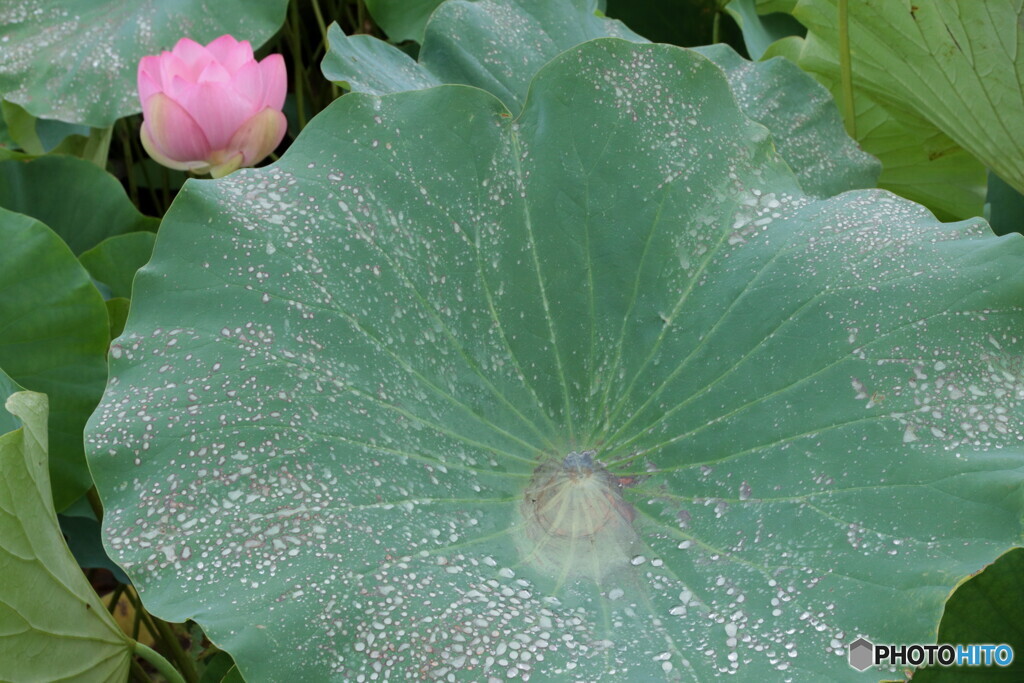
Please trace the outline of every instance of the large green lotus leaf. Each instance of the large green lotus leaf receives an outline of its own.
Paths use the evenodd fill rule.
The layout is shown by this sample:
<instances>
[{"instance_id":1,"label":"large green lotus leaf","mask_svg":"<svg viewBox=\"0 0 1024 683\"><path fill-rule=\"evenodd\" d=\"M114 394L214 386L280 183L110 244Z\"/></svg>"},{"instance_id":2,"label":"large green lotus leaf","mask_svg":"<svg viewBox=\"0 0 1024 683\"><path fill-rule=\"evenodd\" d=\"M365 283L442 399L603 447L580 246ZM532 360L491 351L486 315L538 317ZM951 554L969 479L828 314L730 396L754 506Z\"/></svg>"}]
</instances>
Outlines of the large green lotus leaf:
<instances>
[{"instance_id":1,"label":"large green lotus leaf","mask_svg":"<svg viewBox=\"0 0 1024 683\"><path fill-rule=\"evenodd\" d=\"M1018 0L988 0L984 2L964 2L960 0L934 0L912 4L909 0L879 3L873 0L849 0L849 31L854 84L883 100L915 111L1019 190L1024 192L1024 53L1017 49L1024 12ZM838 75L837 0L799 0L793 13L808 29L808 50L800 65L814 72Z\"/></svg>"},{"instance_id":2,"label":"large green lotus leaf","mask_svg":"<svg viewBox=\"0 0 1024 683\"><path fill-rule=\"evenodd\" d=\"M374 20L385 32L392 41L399 42L410 40L422 42L423 38L423 33L431 14L444 0L366 0L366 6Z\"/></svg>"},{"instance_id":3,"label":"large green lotus leaf","mask_svg":"<svg viewBox=\"0 0 1024 683\"><path fill-rule=\"evenodd\" d=\"M346 95L313 120L279 163L214 181L189 181L168 213L151 262L138 273L127 333L113 345L109 389L86 430L91 465L106 509L105 542L155 613L173 621L195 617L251 681L522 677L532 680L707 680L724 671L752 680L853 678L842 648L859 633L879 643L929 639L951 586L1020 539L1024 497L1022 325L1024 238L995 238L981 220L944 226L922 208L883 191L852 192L823 202L806 197L762 128L743 116L719 68L690 50L604 39L568 51L540 70L519 118L480 89L448 86L387 96Z\"/></svg>"},{"instance_id":4,"label":"large green lotus leaf","mask_svg":"<svg viewBox=\"0 0 1024 683\"><path fill-rule=\"evenodd\" d=\"M1024 679L1024 659L1018 654L1024 651L1024 625L1019 617L1024 611L1024 548L1015 548L1000 557L977 576L972 577L959 586L947 602L938 633L937 643L966 644L988 643L1011 645L1015 654L1012 664L1005 667L990 666L978 667L961 666L950 668L931 667L915 672L914 681L928 683L961 683L1004 681L1008 683Z\"/></svg>"},{"instance_id":5,"label":"large green lotus leaf","mask_svg":"<svg viewBox=\"0 0 1024 683\"><path fill-rule=\"evenodd\" d=\"M50 472L57 509L63 509L91 487L91 478L84 458L82 434L86 421L100 399L106 379L105 357L109 339L107 311L102 298L84 269L61 239L45 225L30 217L0 208L0 332L0 367L21 386L50 396Z\"/></svg>"},{"instance_id":6,"label":"large green lotus leaf","mask_svg":"<svg viewBox=\"0 0 1024 683\"><path fill-rule=\"evenodd\" d=\"M143 216L130 201L118 180L92 163L71 156L56 155L42 157L29 162L10 160L0 162L0 207L31 216L44 223L60 235L76 255L92 248L108 237L135 231L156 231L159 219Z\"/></svg>"},{"instance_id":7,"label":"large green lotus leaf","mask_svg":"<svg viewBox=\"0 0 1024 683\"><path fill-rule=\"evenodd\" d=\"M927 120L910 110L890 102L882 103L873 95L857 87L854 96L856 137L862 147L881 161L883 170L878 178L878 186L925 205L943 220L957 220L981 215L985 196L986 170L982 164ZM797 36L776 41L766 52L766 56L781 56L798 63L806 63L802 56L811 48L820 49L824 47L820 42L812 44ZM837 99L842 97L840 83L836 76L814 71L814 75Z\"/></svg>"},{"instance_id":8,"label":"large green lotus leaf","mask_svg":"<svg viewBox=\"0 0 1024 683\"><path fill-rule=\"evenodd\" d=\"M323 61L324 76L355 91L382 94L432 87L442 83L461 83L483 88L500 98L512 112L520 112L532 76L559 52L598 37L620 37L636 42L647 42L620 23L595 15L595 0L575 0L553 3L546 0L518 0L514 2L450 0L437 9L427 27L418 63L400 50L369 36L347 36L334 24L329 30L330 50ZM846 190L874 187L880 168L877 160L860 150L845 132L830 94L800 69L782 59L761 63L744 60L725 44L696 48L724 70L744 113L770 130L782 155L797 174L805 191L818 196L830 196Z\"/></svg>"},{"instance_id":9,"label":"large green lotus leaf","mask_svg":"<svg viewBox=\"0 0 1024 683\"><path fill-rule=\"evenodd\" d=\"M130 0L78 0L70 4L64 0L26 0L0 4L0 33L3 37L3 48L0 52L0 95L38 117L101 127L111 126L116 119L140 111L136 87L137 68L140 58L169 49L184 36L205 44L224 33L252 42L255 48L271 37L283 24L287 0L265 0L260 2L187 0L141 3Z\"/></svg>"},{"instance_id":10,"label":"large green lotus leaf","mask_svg":"<svg viewBox=\"0 0 1024 683\"><path fill-rule=\"evenodd\" d=\"M53 506L47 469L47 396L32 392L22 392L6 397L6 408L24 427L0 436L0 563L3 580L0 584L0 681L80 681L84 683L126 682L132 655L132 643L115 622L89 584L64 541Z\"/></svg>"}]
</instances>

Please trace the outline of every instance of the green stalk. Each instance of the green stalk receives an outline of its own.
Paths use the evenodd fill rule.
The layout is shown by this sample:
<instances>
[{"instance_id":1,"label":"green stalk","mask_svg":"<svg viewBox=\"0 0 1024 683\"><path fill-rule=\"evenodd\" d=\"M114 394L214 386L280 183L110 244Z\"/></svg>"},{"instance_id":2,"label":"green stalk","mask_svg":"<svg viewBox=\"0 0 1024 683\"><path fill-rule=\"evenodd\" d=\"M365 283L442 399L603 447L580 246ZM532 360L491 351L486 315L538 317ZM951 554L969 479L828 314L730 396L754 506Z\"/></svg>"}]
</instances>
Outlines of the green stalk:
<instances>
[{"instance_id":1,"label":"green stalk","mask_svg":"<svg viewBox=\"0 0 1024 683\"><path fill-rule=\"evenodd\" d=\"M95 516L97 521L102 522L103 518L103 508L96 489L93 485L86 493L86 498Z\"/></svg>"},{"instance_id":2,"label":"green stalk","mask_svg":"<svg viewBox=\"0 0 1024 683\"><path fill-rule=\"evenodd\" d=\"M848 5L848 0L838 0L839 55L842 99L843 111L845 127L850 137L856 139L856 132L854 98L852 79L852 69L849 36Z\"/></svg>"},{"instance_id":3,"label":"green stalk","mask_svg":"<svg viewBox=\"0 0 1024 683\"><path fill-rule=\"evenodd\" d=\"M321 32L326 51L328 43L327 28L319 5L318 0L312 0L312 6L316 20Z\"/></svg>"},{"instance_id":4,"label":"green stalk","mask_svg":"<svg viewBox=\"0 0 1024 683\"><path fill-rule=\"evenodd\" d=\"M134 654L147 661L161 674L171 683L186 683L181 674L161 655L151 648L141 643L136 641L133 647Z\"/></svg>"},{"instance_id":5,"label":"green stalk","mask_svg":"<svg viewBox=\"0 0 1024 683\"><path fill-rule=\"evenodd\" d=\"M158 618L153 618L144 611L143 613L150 618L149 623L154 624L162 642L168 646L175 660L178 664L184 674L185 678L188 683L198 683L199 678L192 661L185 653L180 644L176 635L168 623Z\"/></svg>"},{"instance_id":6,"label":"green stalk","mask_svg":"<svg viewBox=\"0 0 1024 683\"><path fill-rule=\"evenodd\" d=\"M305 128L307 121L305 114L305 110L302 84L304 79L302 69L303 57L301 51L301 29L299 18L297 2L293 0L289 5L288 37L293 59L294 72L293 79L295 89L297 116L300 130Z\"/></svg>"},{"instance_id":7,"label":"green stalk","mask_svg":"<svg viewBox=\"0 0 1024 683\"><path fill-rule=\"evenodd\" d=\"M133 155L131 150L130 131L128 126L127 119L121 119L118 123L118 133L124 157L125 171L129 187L129 194L134 204L138 207L138 187L134 173Z\"/></svg>"},{"instance_id":8,"label":"green stalk","mask_svg":"<svg viewBox=\"0 0 1024 683\"><path fill-rule=\"evenodd\" d=\"M134 680L138 681L140 683L149 683L150 679L137 660L133 657L130 664L131 668L131 672Z\"/></svg>"},{"instance_id":9,"label":"green stalk","mask_svg":"<svg viewBox=\"0 0 1024 683\"><path fill-rule=\"evenodd\" d=\"M83 153L83 158L94 163L102 169L106 169L107 160L109 156L109 151L113 130L113 126L109 126L105 128L91 128Z\"/></svg>"},{"instance_id":10,"label":"green stalk","mask_svg":"<svg viewBox=\"0 0 1024 683\"><path fill-rule=\"evenodd\" d=\"M121 584L112 592L110 601L107 606L108 612L112 614L115 610L121 596L124 592L126 588L125 584Z\"/></svg>"},{"instance_id":11,"label":"green stalk","mask_svg":"<svg viewBox=\"0 0 1024 683\"><path fill-rule=\"evenodd\" d=\"M141 602L141 598L135 593L129 591L127 594L135 607L136 615L141 615L143 621L152 635L159 638L169 651L188 683L198 683L199 678L192 660L185 653L172 629L168 623L149 614Z\"/></svg>"},{"instance_id":12,"label":"green stalk","mask_svg":"<svg viewBox=\"0 0 1024 683\"><path fill-rule=\"evenodd\" d=\"M721 18L722 10L716 7L713 18L712 31L712 38L711 43L714 44L721 42Z\"/></svg>"}]
</instances>

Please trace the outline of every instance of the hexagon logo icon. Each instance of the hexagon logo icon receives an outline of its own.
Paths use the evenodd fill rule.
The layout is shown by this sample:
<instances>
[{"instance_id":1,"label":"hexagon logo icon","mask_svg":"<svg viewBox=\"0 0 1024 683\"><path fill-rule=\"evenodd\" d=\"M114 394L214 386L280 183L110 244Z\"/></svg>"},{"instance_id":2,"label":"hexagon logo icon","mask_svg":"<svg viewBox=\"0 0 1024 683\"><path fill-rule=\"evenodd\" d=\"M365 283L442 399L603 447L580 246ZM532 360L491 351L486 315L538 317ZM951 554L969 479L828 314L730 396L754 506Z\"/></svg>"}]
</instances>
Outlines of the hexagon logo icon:
<instances>
[{"instance_id":1,"label":"hexagon logo icon","mask_svg":"<svg viewBox=\"0 0 1024 683\"><path fill-rule=\"evenodd\" d=\"M848 659L850 666L859 671L863 671L872 666L874 658L873 655L874 646L871 642L863 638L859 638L848 645Z\"/></svg>"}]
</instances>

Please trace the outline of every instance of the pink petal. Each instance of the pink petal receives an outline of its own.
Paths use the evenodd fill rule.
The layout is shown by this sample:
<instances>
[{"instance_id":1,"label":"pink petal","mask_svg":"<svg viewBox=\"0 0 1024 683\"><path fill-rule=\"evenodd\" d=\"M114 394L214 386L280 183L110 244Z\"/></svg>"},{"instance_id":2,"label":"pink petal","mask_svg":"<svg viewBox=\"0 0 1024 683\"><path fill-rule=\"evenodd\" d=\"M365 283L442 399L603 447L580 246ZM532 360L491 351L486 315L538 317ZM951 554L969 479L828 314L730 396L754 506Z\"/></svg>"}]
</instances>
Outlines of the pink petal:
<instances>
[{"instance_id":1,"label":"pink petal","mask_svg":"<svg viewBox=\"0 0 1024 683\"><path fill-rule=\"evenodd\" d=\"M175 78L179 78L189 82L194 82L191 69L184 61L175 55L169 52L165 52L159 57L160 77L159 81L165 91L171 88Z\"/></svg>"},{"instance_id":2,"label":"pink petal","mask_svg":"<svg viewBox=\"0 0 1024 683\"><path fill-rule=\"evenodd\" d=\"M140 131L140 136L142 144L144 148L151 158L161 165L177 170L190 170L199 173L205 173L209 167L205 162L178 162L166 156L157 146L150 135L144 123Z\"/></svg>"},{"instance_id":3,"label":"pink petal","mask_svg":"<svg viewBox=\"0 0 1024 683\"><path fill-rule=\"evenodd\" d=\"M144 125L154 149L165 157L181 163L202 161L207 159L211 153L212 149L202 129L187 111L164 93L156 93L143 103Z\"/></svg>"},{"instance_id":4,"label":"pink petal","mask_svg":"<svg viewBox=\"0 0 1024 683\"><path fill-rule=\"evenodd\" d=\"M148 73L142 70L140 65L138 80L138 90L140 105L148 99L154 94L162 91L161 84Z\"/></svg>"},{"instance_id":5,"label":"pink petal","mask_svg":"<svg viewBox=\"0 0 1024 683\"><path fill-rule=\"evenodd\" d=\"M196 88L196 83L179 75L175 75L170 81L164 81L164 85L163 92L175 101L180 103L184 101L189 93Z\"/></svg>"},{"instance_id":6,"label":"pink petal","mask_svg":"<svg viewBox=\"0 0 1024 683\"><path fill-rule=\"evenodd\" d=\"M216 60L222 63L226 61L228 56L237 45L239 41L229 34L224 34L207 44L206 49Z\"/></svg>"},{"instance_id":7,"label":"pink petal","mask_svg":"<svg viewBox=\"0 0 1024 683\"><path fill-rule=\"evenodd\" d=\"M263 94L262 105L277 110L281 110L284 104L287 88L287 73L283 57L279 54L271 54L262 60L259 65L263 73L264 90Z\"/></svg>"},{"instance_id":8,"label":"pink petal","mask_svg":"<svg viewBox=\"0 0 1024 683\"><path fill-rule=\"evenodd\" d=\"M229 35L224 35L207 45L208 50L229 72L233 73L246 64L254 61L251 44L247 41L237 41Z\"/></svg>"},{"instance_id":9,"label":"pink petal","mask_svg":"<svg viewBox=\"0 0 1024 683\"><path fill-rule=\"evenodd\" d=\"M213 150L225 149L232 136L255 112L256 108L240 94L220 83L200 83L182 93L178 101L202 129Z\"/></svg>"},{"instance_id":10,"label":"pink petal","mask_svg":"<svg viewBox=\"0 0 1024 683\"><path fill-rule=\"evenodd\" d=\"M191 39L186 37L179 40L170 52L186 63L193 63L205 58L211 58L211 56L205 47Z\"/></svg>"},{"instance_id":11,"label":"pink petal","mask_svg":"<svg viewBox=\"0 0 1024 683\"><path fill-rule=\"evenodd\" d=\"M252 166L260 161L272 152L280 143L283 138L287 128L287 121L285 117L280 111L266 107L258 114L247 121L235 134L230 141L228 149L241 151L244 156L243 166Z\"/></svg>"},{"instance_id":12,"label":"pink petal","mask_svg":"<svg viewBox=\"0 0 1024 683\"><path fill-rule=\"evenodd\" d=\"M197 76L196 83L202 83L209 82L227 84L231 79L231 74L222 65L215 61L210 61Z\"/></svg>"},{"instance_id":13,"label":"pink petal","mask_svg":"<svg viewBox=\"0 0 1024 683\"><path fill-rule=\"evenodd\" d=\"M144 74L158 84L161 84L161 57L157 55L143 57L140 61L137 72L140 81Z\"/></svg>"},{"instance_id":14,"label":"pink petal","mask_svg":"<svg viewBox=\"0 0 1024 683\"><path fill-rule=\"evenodd\" d=\"M258 63L251 61L238 69L231 77L231 87L250 102L255 110L261 109L263 105L263 94L264 90L262 69Z\"/></svg>"}]
</instances>

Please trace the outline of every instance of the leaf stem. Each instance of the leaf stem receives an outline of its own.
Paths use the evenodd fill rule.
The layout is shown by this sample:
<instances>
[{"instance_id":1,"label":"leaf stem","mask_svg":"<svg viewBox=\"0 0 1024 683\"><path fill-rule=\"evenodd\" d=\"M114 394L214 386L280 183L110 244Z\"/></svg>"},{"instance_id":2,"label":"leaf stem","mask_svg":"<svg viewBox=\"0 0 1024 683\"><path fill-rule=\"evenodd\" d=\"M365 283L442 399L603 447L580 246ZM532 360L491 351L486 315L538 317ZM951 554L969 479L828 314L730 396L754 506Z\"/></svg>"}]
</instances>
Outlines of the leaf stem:
<instances>
[{"instance_id":1,"label":"leaf stem","mask_svg":"<svg viewBox=\"0 0 1024 683\"><path fill-rule=\"evenodd\" d=\"M365 33L366 15L366 9L364 0L357 0L358 33Z\"/></svg>"},{"instance_id":2,"label":"leaf stem","mask_svg":"<svg viewBox=\"0 0 1024 683\"><path fill-rule=\"evenodd\" d=\"M307 121L305 113L305 107L303 91L303 85L304 77L302 69L303 57L301 50L301 27L297 3L293 1L289 5L288 39L293 61L293 78L296 103L297 117L300 131L305 128Z\"/></svg>"},{"instance_id":3,"label":"leaf stem","mask_svg":"<svg viewBox=\"0 0 1024 683\"><path fill-rule=\"evenodd\" d=\"M113 125L103 128L91 128L83 153L83 158L91 162L105 170L109 154L109 150L113 132Z\"/></svg>"},{"instance_id":4,"label":"leaf stem","mask_svg":"<svg viewBox=\"0 0 1024 683\"><path fill-rule=\"evenodd\" d=\"M128 587L124 584L119 584L115 590L111 594L111 599L107 606L108 612L113 614L117 606L121 596Z\"/></svg>"},{"instance_id":5,"label":"leaf stem","mask_svg":"<svg viewBox=\"0 0 1024 683\"><path fill-rule=\"evenodd\" d=\"M136 615L140 615L147 628L154 637L158 637L170 652L178 667L184 675L185 680L189 683L198 683L199 678L192 661L185 653L180 644L176 635L170 625L166 622L149 614L142 603L139 595L133 591L126 591L128 596L136 610Z\"/></svg>"},{"instance_id":6,"label":"leaf stem","mask_svg":"<svg viewBox=\"0 0 1024 683\"><path fill-rule=\"evenodd\" d=\"M149 683L150 679L148 675L135 658L133 657L130 661L131 671L133 678L140 683Z\"/></svg>"},{"instance_id":7,"label":"leaf stem","mask_svg":"<svg viewBox=\"0 0 1024 683\"><path fill-rule=\"evenodd\" d=\"M133 203L139 207L138 186L135 176L132 149L131 151L130 131L127 119L122 119L117 122L118 135L124 158L124 168L129 187L129 194Z\"/></svg>"},{"instance_id":8,"label":"leaf stem","mask_svg":"<svg viewBox=\"0 0 1024 683\"><path fill-rule=\"evenodd\" d=\"M136 640L133 647L134 654L145 660L150 664L171 683L187 683L182 676L170 663L170 662L153 649Z\"/></svg>"},{"instance_id":9,"label":"leaf stem","mask_svg":"<svg viewBox=\"0 0 1024 683\"><path fill-rule=\"evenodd\" d=\"M85 494L88 503L98 522L102 522L103 518L103 507L98 495L97 489L93 485Z\"/></svg>"},{"instance_id":10,"label":"leaf stem","mask_svg":"<svg viewBox=\"0 0 1024 683\"><path fill-rule=\"evenodd\" d=\"M319 5L318 0L311 0L313 10L316 20L321 32L326 52L328 41L327 32L327 28Z\"/></svg>"},{"instance_id":11,"label":"leaf stem","mask_svg":"<svg viewBox=\"0 0 1024 683\"><path fill-rule=\"evenodd\" d=\"M168 645L175 660L178 664L184 674L185 678L188 683L198 683L199 678L191 660L185 653L176 635L170 625L166 622L160 619L151 617L147 612L143 611L144 615L149 616L152 624L154 624L157 631L160 635L161 640Z\"/></svg>"},{"instance_id":12,"label":"leaf stem","mask_svg":"<svg viewBox=\"0 0 1024 683\"><path fill-rule=\"evenodd\" d=\"M849 34L848 0L838 0L838 20L839 40L838 44L844 121L847 132L852 138L856 139L856 132L854 98L852 79L852 69Z\"/></svg>"}]
</instances>

